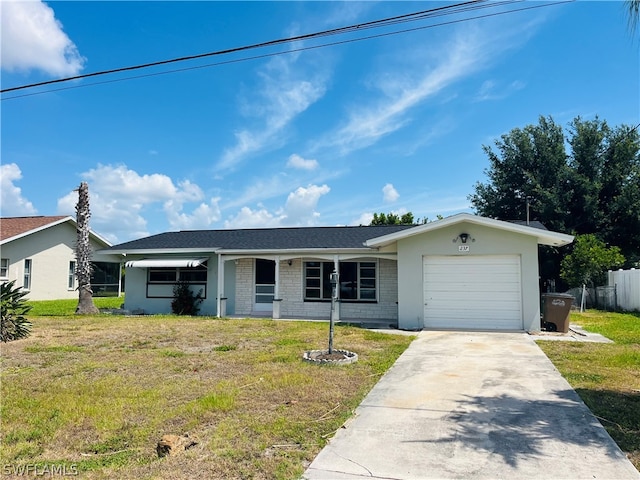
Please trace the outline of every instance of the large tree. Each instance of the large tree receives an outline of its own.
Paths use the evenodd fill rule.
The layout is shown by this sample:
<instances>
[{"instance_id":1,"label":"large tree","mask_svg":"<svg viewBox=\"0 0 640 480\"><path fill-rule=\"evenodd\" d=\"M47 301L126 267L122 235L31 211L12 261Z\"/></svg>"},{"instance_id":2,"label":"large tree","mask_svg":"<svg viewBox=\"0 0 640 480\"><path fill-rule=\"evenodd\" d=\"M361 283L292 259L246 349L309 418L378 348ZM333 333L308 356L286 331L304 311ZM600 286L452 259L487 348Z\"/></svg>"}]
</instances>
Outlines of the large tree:
<instances>
[{"instance_id":1,"label":"large tree","mask_svg":"<svg viewBox=\"0 0 640 480\"><path fill-rule=\"evenodd\" d=\"M514 129L497 140L493 147L483 146L491 164L485 172L489 181L475 184L475 193L468 198L479 215L505 220L525 220L529 212L531 219L538 220L552 230L575 234L593 234L608 245L619 246L628 263L633 265L640 260L640 245L637 239L640 234L640 138L637 129L623 125L613 128L598 118L586 121L577 116L565 130L549 117L540 117L538 124ZM547 278L557 277L559 270L559 257L552 252L543 252L543 261L550 265Z\"/></svg>"}]
</instances>

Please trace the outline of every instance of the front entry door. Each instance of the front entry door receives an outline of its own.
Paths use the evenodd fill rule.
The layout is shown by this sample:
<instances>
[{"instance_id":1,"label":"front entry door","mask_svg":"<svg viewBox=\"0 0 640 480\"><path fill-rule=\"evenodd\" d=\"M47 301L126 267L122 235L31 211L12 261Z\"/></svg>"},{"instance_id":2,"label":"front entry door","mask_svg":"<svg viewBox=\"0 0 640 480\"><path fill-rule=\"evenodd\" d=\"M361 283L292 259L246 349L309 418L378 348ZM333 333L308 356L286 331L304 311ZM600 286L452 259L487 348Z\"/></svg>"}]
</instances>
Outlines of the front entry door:
<instances>
[{"instance_id":1,"label":"front entry door","mask_svg":"<svg viewBox=\"0 0 640 480\"><path fill-rule=\"evenodd\" d=\"M259 312L272 312L273 308L273 302L275 290L275 261L271 260L257 259L255 261L255 286L254 307L254 311Z\"/></svg>"}]
</instances>

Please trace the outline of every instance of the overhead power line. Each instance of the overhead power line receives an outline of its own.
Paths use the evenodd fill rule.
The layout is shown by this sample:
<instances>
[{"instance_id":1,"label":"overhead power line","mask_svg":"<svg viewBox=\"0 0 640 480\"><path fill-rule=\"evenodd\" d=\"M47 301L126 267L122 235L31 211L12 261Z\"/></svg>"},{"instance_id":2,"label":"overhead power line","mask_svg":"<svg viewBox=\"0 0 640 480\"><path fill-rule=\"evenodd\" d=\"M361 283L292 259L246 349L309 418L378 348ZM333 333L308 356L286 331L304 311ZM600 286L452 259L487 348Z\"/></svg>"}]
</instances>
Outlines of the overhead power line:
<instances>
[{"instance_id":1,"label":"overhead power line","mask_svg":"<svg viewBox=\"0 0 640 480\"><path fill-rule=\"evenodd\" d=\"M492 2L485 0L474 0L456 4L382 19L314 33L285 38L239 47L124 67L107 70L2 89L0 93L7 93L82 79L95 77L143 69L204 58L224 55L318 38L361 31L443 16L490 8L523 2L525 0L507 0ZM569 3L576 0L562 0L550 3L539 3L521 8L481 15L418 27L357 38L288 50L284 52L275 52L259 55L209 64L183 68L85 84L18 95L2 99L7 100L68 89L115 82L172 73L239 62L330 46L366 40L456 23L548 6Z\"/></svg>"}]
</instances>

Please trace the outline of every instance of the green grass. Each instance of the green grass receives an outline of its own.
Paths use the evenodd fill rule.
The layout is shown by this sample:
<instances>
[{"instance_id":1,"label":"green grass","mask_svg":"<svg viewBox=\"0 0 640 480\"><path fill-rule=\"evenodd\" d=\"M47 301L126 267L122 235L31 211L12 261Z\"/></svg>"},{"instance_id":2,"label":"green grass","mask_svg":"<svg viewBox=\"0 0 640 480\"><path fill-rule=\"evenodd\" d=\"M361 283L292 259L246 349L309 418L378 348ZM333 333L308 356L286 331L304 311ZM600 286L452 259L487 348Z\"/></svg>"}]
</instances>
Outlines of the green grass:
<instances>
[{"instance_id":1,"label":"green grass","mask_svg":"<svg viewBox=\"0 0 640 480\"><path fill-rule=\"evenodd\" d=\"M78 317L66 314L60 317L32 317L34 328L31 337L4 345L1 359L0 464L13 466L38 465L74 465L82 478L96 479L181 478L220 478L297 479L330 437L342 424L384 372L406 348L414 337L375 333L353 327L336 326L335 347L357 352L360 358L355 364L338 367L315 366L302 360L303 351L326 348L328 324L312 322L281 322L269 320L235 320L201 317L148 316L132 317L109 315ZM155 448L162 435L188 433L198 444L180 456L158 459Z\"/></svg>"},{"instance_id":2,"label":"green grass","mask_svg":"<svg viewBox=\"0 0 640 480\"><path fill-rule=\"evenodd\" d=\"M593 311L582 313L571 313L571 322L579 325L589 331L602 334L616 343L611 344L546 341L537 341L541 348L601 422L615 441L628 456L636 468L640 469L640 314L627 314Z\"/></svg>"},{"instance_id":3,"label":"green grass","mask_svg":"<svg viewBox=\"0 0 640 480\"><path fill-rule=\"evenodd\" d=\"M74 315L78 303L78 299L65 299L61 300L52 300L28 301L27 304L33 307L29 313L29 316L65 316ZM124 296L119 297L93 297L94 303L98 309L119 309L124 302Z\"/></svg>"}]
</instances>

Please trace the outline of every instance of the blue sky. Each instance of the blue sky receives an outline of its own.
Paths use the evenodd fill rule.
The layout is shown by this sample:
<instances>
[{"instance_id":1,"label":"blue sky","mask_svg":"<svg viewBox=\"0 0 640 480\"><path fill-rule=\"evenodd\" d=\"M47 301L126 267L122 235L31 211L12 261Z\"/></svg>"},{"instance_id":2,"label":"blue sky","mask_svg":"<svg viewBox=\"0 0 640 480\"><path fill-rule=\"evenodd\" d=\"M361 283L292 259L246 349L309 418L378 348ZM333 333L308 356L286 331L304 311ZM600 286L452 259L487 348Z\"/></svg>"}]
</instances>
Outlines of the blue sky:
<instances>
[{"instance_id":1,"label":"blue sky","mask_svg":"<svg viewBox=\"0 0 640 480\"><path fill-rule=\"evenodd\" d=\"M640 123L639 39L629 31L622 2L575 2L556 5L522 2L383 28L260 49L3 94L1 105L1 215L73 215L80 181L89 182L93 230L115 243L170 230L368 224L374 212L412 213L418 218L472 211L467 198L477 181L482 181L489 161L481 149L512 129L537 122L539 115L550 116L563 126L575 117L604 119L612 125ZM265 42L450 5L446 2L1 2L2 23L2 88ZM547 6L479 19L468 18L541 5ZM187 68L175 73L129 78ZM469 21L422 28L465 18ZM344 43L373 34L378 38Z\"/></svg>"}]
</instances>

